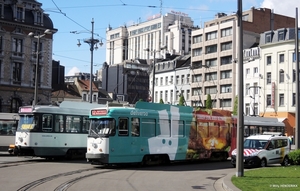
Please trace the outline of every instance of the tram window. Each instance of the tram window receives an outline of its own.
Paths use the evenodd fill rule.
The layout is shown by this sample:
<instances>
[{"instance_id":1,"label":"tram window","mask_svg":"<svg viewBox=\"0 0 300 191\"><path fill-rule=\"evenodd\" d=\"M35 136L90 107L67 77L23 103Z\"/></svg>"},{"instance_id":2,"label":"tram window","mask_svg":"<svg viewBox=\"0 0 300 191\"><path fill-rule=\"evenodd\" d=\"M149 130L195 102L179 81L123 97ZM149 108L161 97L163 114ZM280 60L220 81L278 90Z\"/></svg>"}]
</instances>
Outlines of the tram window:
<instances>
[{"instance_id":1,"label":"tram window","mask_svg":"<svg viewBox=\"0 0 300 191\"><path fill-rule=\"evenodd\" d=\"M132 118L131 121L131 136L140 136L140 122L139 118Z\"/></svg>"},{"instance_id":2,"label":"tram window","mask_svg":"<svg viewBox=\"0 0 300 191\"><path fill-rule=\"evenodd\" d=\"M156 121L155 119L149 119L143 118L141 124L142 122L141 128L142 126L141 131L141 136L146 137L151 137L155 136L156 132L155 133Z\"/></svg>"},{"instance_id":3,"label":"tram window","mask_svg":"<svg viewBox=\"0 0 300 191\"><path fill-rule=\"evenodd\" d=\"M176 131L172 131L175 136L178 137L184 137L184 132L185 126L184 121L180 120L182 121L178 121L178 135Z\"/></svg>"},{"instance_id":4,"label":"tram window","mask_svg":"<svg viewBox=\"0 0 300 191\"><path fill-rule=\"evenodd\" d=\"M64 131L63 124L63 115L55 115L55 119L54 130L56 132L63 132Z\"/></svg>"},{"instance_id":5,"label":"tram window","mask_svg":"<svg viewBox=\"0 0 300 191\"><path fill-rule=\"evenodd\" d=\"M42 131L45 132L52 132L52 115L46 114L44 114L42 118Z\"/></svg>"},{"instance_id":6,"label":"tram window","mask_svg":"<svg viewBox=\"0 0 300 191\"><path fill-rule=\"evenodd\" d=\"M128 134L128 119L126 118L120 118L119 121L119 129L118 127L119 131L119 135L122 136L127 136Z\"/></svg>"},{"instance_id":7,"label":"tram window","mask_svg":"<svg viewBox=\"0 0 300 191\"><path fill-rule=\"evenodd\" d=\"M78 116L66 116L66 132L68 132L75 133L80 132L80 117Z\"/></svg>"},{"instance_id":8,"label":"tram window","mask_svg":"<svg viewBox=\"0 0 300 191\"><path fill-rule=\"evenodd\" d=\"M89 128L90 124L90 121L88 117L83 117L83 121L82 130L83 133L88 133Z\"/></svg>"},{"instance_id":9,"label":"tram window","mask_svg":"<svg viewBox=\"0 0 300 191\"><path fill-rule=\"evenodd\" d=\"M158 136L169 137L171 136L171 125L170 120L162 119L161 120L160 118L159 123L157 127L157 130ZM178 123L178 121L175 121L175 123Z\"/></svg>"}]
</instances>

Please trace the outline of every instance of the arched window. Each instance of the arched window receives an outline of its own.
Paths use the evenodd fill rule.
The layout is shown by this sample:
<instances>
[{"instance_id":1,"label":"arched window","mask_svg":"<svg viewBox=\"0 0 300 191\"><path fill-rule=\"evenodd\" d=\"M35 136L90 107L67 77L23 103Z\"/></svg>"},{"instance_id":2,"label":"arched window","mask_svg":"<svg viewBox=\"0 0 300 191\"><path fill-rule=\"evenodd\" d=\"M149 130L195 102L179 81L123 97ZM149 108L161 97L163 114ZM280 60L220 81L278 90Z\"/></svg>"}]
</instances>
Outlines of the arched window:
<instances>
[{"instance_id":1,"label":"arched window","mask_svg":"<svg viewBox=\"0 0 300 191\"><path fill-rule=\"evenodd\" d=\"M10 108L12 114L13 113L18 113L19 108L22 104L21 105L21 100L18 98L13 98L11 101L11 110Z\"/></svg>"}]
</instances>

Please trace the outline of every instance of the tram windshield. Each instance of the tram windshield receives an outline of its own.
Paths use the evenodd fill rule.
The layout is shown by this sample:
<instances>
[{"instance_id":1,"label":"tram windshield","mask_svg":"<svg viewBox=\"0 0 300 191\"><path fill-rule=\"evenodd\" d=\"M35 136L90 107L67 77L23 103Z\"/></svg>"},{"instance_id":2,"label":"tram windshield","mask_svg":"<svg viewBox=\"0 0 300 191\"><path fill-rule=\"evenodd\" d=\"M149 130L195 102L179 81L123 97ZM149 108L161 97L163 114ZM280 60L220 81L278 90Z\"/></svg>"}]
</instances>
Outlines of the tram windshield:
<instances>
[{"instance_id":1,"label":"tram windshield","mask_svg":"<svg viewBox=\"0 0 300 191\"><path fill-rule=\"evenodd\" d=\"M21 131L33 131L37 129L38 127L38 116L30 115L20 115L19 123L18 125L18 129L16 130Z\"/></svg>"},{"instance_id":2,"label":"tram windshield","mask_svg":"<svg viewBox=\"0 0 300 191\"><path fill-rule=\"evenodd\" d=\"M91 136L96 136L109 135L113 135L115 134L116 124L114 119L109 119L105 118L107 119L95 119L91 120L91 122L89 134Z\"/></svg>"}]
</instances>

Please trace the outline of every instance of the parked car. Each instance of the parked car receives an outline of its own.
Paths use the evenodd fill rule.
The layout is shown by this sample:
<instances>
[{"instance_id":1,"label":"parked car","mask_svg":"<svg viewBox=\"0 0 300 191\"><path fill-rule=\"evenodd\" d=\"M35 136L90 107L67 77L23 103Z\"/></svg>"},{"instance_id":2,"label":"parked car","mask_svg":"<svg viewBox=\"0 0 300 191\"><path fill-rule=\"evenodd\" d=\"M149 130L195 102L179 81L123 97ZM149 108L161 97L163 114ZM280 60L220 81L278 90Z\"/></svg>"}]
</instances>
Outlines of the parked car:
<instances>
[{"instance_id":1,"label":"parked car","mask_svg":"<svg viewBox=\"0 0 300 191\"><path fill-rule=\"evenodd\" d=\"M287 166L289 163L288 154L290 151L290 143L289 138L285 136L272 135L254 135L246 138L244 142L244 151L243 156L244 167L265 167L270 164L280 164L283 166ZM231 159L231 163L235 168L236 164L237 149L232 151Z\"/></svg>"}]
</instances>

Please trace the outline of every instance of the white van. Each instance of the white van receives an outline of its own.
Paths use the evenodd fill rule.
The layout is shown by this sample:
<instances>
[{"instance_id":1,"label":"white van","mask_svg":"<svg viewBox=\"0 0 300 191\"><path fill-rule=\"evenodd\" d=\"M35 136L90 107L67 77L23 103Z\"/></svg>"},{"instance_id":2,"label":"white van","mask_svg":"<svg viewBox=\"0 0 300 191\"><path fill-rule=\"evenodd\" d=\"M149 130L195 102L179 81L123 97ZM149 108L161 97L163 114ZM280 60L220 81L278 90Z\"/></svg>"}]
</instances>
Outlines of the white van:
<instances>
[{"instance_id":1,"label":"white van","mask_svg":"<svg viewBox=\"0 0 300 191\"><path fill-rule=\"evenodd\" d=\"M244 167L251 167L255 166L260 167L265 167L269 164L280 164L283 166L287 166L289 163L288 154L290 151L290 143L289 138L285 136L271 135L252 135L254 136L247 137L244 142ZM237 151L236 149L232 151L231 159L231 163L235 168L236 164L236 157Z\"/></svg>"}]
</instances>

